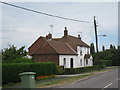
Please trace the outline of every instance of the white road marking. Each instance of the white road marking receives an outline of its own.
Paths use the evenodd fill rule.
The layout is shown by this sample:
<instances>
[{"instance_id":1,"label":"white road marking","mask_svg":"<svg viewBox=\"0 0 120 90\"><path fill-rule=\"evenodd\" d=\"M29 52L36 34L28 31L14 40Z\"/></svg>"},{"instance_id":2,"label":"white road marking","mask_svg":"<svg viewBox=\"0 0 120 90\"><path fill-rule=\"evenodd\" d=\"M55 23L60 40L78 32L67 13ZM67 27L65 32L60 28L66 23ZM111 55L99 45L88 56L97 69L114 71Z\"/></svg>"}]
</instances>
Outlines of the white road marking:
<instances>
[{"instance_id":1,"label":"white road marking","mask_svg":"<svg viewBox=\"0 0 120 90\"><path fill-rule=\"evenodd\" d=\"M109 84L102 89L100 90L103 90L113 84L111 83Z\"/></svg>"},{"instance_id":2,"label":"white road marking","mask_svg":"<svg viewBox=\"0 0 120 90\"><path fill-rule=\"evenodd\" d=\"M120 78L118 78L117 81L120 80Z\"/></svg>"}]
</instances>

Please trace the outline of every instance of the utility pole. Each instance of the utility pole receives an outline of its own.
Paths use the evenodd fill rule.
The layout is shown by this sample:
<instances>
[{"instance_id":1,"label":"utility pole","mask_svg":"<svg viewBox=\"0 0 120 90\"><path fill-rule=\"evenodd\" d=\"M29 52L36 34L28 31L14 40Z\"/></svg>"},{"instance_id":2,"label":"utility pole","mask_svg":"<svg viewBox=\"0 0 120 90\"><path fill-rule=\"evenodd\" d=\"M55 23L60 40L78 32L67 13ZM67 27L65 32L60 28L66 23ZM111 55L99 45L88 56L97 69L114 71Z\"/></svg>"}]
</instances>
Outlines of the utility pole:
<instances>
[{"instance_id":1,"label":"utility pole","mask_svg":"<svg viewBox=\"0 0 120 90\"><path fill-rule=\"evenodd\" d=\"M95 17L94 15L94 23L95 33L96 45L96 51L99 52L98 49L98 42L97 31L97 27Z\"/></svg>"}]
</instances>

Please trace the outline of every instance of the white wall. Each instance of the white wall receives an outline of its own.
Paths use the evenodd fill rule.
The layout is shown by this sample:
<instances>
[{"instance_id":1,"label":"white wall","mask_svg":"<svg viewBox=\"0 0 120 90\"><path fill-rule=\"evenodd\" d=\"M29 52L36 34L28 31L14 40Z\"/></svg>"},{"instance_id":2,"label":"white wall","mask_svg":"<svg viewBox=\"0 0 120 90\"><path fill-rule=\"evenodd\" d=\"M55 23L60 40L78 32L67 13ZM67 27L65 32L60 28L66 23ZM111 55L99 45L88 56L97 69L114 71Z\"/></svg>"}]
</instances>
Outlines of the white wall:
<instances>
[{"instance_id":1,"label":"white wall","mask_svg":"<svg viewBox=\"0 0 120 90\"><path fill-rule=\"evenodd\" d=\"M82 59L82 66L80 64L80 62L78 62L80 66L78 67L92 66L93 64L92 60L93 62L92 58L93 60L92 55L89 60L88 58L88 64L86 64L86 60L84 60L84 58L85 54L89 53L90 55L90 48L86 47L77 46L77 48L78 58L77 56L78 60ZM80 55L80 51L82 51L82 55Z\"/></svg>"},{"instance_id":2,"label":"white wall","mask_svg":"<svg viewBox=\"0 0 120 90\"><path fill-rule=\"evenodd\" d=\"M74 69L77 65L76 59L77 60L76 58L78 57L75 55L59 55L59 65L62 66L63 66L66 68L70 68L70 59L73 58L73 67ZM64 66L63 61L65 57L66 59L66 65Z\"/></svg>"},{"instance_id":3,"label":"white wall","mask_svg":"<svg viewBox=\"0 0 120 90\"><path fill-rule=\"evenodd\" d=\"M73 58L73 68L82 67L88 66L92 66L93 64L92 60L93 62L92 57L92 55L89 60L88 58L88 64L86 64L86 60L84 60L84 55L87 54L88 51L90 55L90 48L77 46L77 54L79 55L59 55L59 64L60 66L64 66L66 68L70 68L71 63L70 65L70 59ZM66 65L64 65L64 58L66 58ZM80 51L82 50L82 55L80 55ZM82 59L82 64L80 60Z\"/></svg>"}]
</instances>

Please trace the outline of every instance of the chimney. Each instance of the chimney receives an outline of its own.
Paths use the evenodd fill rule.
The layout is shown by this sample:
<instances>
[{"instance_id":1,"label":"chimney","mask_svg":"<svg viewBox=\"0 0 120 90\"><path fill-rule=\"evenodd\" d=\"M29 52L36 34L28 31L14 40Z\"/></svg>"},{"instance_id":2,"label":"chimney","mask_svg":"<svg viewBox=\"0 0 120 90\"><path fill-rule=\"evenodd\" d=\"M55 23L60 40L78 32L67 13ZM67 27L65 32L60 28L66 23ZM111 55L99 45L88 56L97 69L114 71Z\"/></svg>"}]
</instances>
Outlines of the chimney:
<instances>
[{"instance_id":1,"label":"chimney","mask_svg":"<svg viewBox=\"0 0 120 90\"><path fill-rule=\"evenodd\" d=\"M80 34L78 34L78 37L81 41L81 37Z\"/></svg>"},{"instance_id":2,"label":"chimney","mask_svg":"<svg viewBox=\"0 0 120 90\"><path fill-rule=\"evenodd\" d=\"M68 32L67 27L65 27L64 34L64 36L68 36Z\"/></svg>"},{"instance_id":3,"label":"chimney","mask_svg":"<svg viewBox=\"0 0 120 90\"><path fill-rule=\"evenodd\" d=\"M48 40L48 35L46 35L46 40Z\"/></svg>"},{"instance_id":4,"label":"chimney","mask_svg":"<svg viewBox=\"0 0 120 90\"><path fill-rule=\"evenodd\" d=\"M52 39L52 34L50 32L48 35L48 39Z\"/></svg>"}]
</instances>

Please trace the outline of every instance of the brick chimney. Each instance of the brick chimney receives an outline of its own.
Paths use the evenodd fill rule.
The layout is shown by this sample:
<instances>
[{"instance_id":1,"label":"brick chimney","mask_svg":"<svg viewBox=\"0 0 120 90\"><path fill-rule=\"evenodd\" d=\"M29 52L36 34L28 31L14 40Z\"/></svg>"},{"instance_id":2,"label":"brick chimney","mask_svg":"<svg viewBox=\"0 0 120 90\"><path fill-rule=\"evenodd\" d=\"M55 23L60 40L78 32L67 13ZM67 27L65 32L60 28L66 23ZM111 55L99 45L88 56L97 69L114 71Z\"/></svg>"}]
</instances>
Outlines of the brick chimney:
<instances>
[{"instance_id":1,"label":"brick chimney","mask_svg":"<svg viewBox=\"0 0 120 90\"><path fill-rule=\"evenodd\" d=\"M78 37L81 41L81 37L80 34L78 34Z\"/></svg>"},{"instance_id":2,"label":"brick chimney","mask_svg":"<svg viewBox=\"0 0 120 90\"><path fill-rule=\"evenodd\" d=\"M47 39L52 39L52 34L50 32L47 36L46 34L46 39L49 40Z\"/></svg>"},{"instance_id":3,"label":"brick chimney","mask_svg":"<svg viewBox=\"0 0 120 90\"><path fill-rule=\"evenodd\" d=\"M52 34L50 32L48 35L48 39L52 39Z\"/></svg>"},{"instance_id":4,"label":"brick chimney","mask_svg":"<svg viewBox=\"0 0 120 90\"><path fill-rule=\"evenodd\" d=\"M48 35L46 35L46 40L48 40Z\"/></svg>"},{"instance_id":5,"label":"brick chimney","mask_svg":"<svg viewBox=\"0 0 120 90\"><path fill-rule=\"evenodd\" d=\"M64 34L64 36L68 36L68 32L67 27L65 27Z\"/></svg>"}]
</instances>

